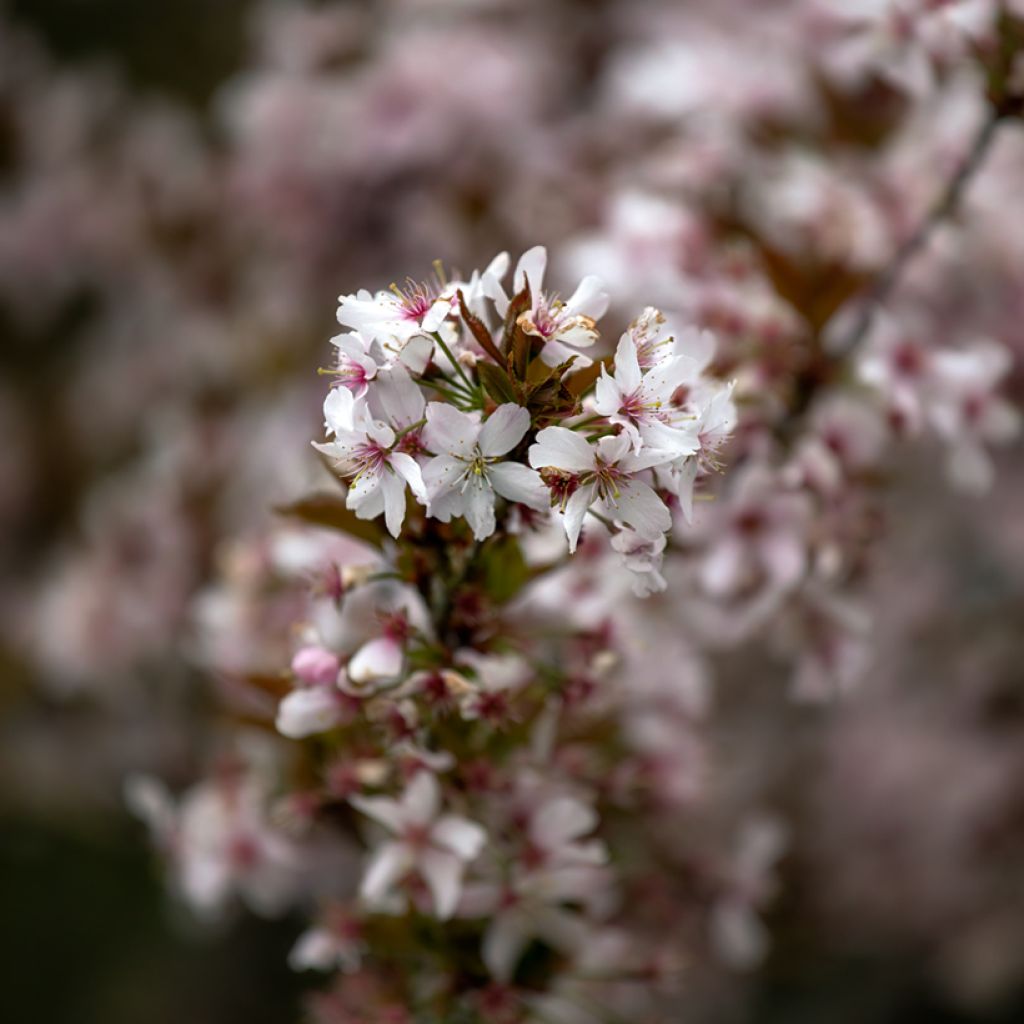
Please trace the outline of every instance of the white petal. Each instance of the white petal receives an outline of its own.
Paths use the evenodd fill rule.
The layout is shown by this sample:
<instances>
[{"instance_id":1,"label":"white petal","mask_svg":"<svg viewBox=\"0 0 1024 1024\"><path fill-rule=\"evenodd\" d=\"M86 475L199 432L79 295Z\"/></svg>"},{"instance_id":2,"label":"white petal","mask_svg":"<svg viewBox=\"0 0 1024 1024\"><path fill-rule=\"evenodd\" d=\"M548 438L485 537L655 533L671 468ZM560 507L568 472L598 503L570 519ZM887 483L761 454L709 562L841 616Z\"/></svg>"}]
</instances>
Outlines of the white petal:
<instances>
[{"instance_id":1,"label":"white petal","mask_svg":"<svg viewBox=\"0 0 1024 1024\"><path fill-rule=\"evenodd\" d=\"M363 686L393 679L397 677L402 671L404 656L402 645L391 637L379 637L363 645L354 655L348 665L347 672L350 681L358 686Z\"/></svg>"},{"instance_id":2,"label":"white petal","mask_svg":"<svg viewBox=\"0 0 1024 1024\"><path fill-rule=\"evenodd\" d=\"M550 494L537 472L519 463L503 462L489 468L488 477L495 492L508 500L525 505L538 511L543 511L551 507Z\"/></svg>"},{"instance_id":3,"label":"white petal","mask_svg":"<svg viewBox=\"0 0 1024 1024\"><path fill-rule=\"evenodd\" d=\"M575 291L566 304L567 309L574 314L580 314L595 319L602 317L607 311L610 301L610 296L601 279L591 274L583 278Z\"/></svg>"},{"instance_id":4,"label":"white petal","mask_svg":"<svg viewBox=\"0 0 1024 1024\"><path fill-rule=\"evenodd\" d=\"M541 352L541 359L548 367L555 367L575 357L571 372L590 366L594 361L559 341L548 340Z\"/></svg>"},{"instance_id":5,"label":"white petal","mask_svg":"<svg viewBox=\"0 0 1024 1024\"><path fill-rule=\"evenodd\" d=\"M584 348L592 346L599 339L599 333L588 318L580 317L575 317L563 324L551 338L551 343L559 343L576 348Z\"/></svg>"},{"instance_id":6,"label":"white petal","mask_svg":"<svg viewBox=\"0 0 1024 1024\"><path fill-rule=\"evenodd\" d=\"M397 363L391 367L380 372L377 376L374 392L381 405L385 417L400 429L408 427L422 419L425 413L425 401L422 391L402 364Z\"/></svg>"},{"instance_id":7,"label":"white petal","mask_svg":"<svg viewBox=\"0 0 1024 1024\"><path fill-rule=\"evenodd\" d=\"M597 816L593 809L579 801L570 797L557 797L547 801L533 818L530 825L531 838L544 850L554 851L573 840L581 837L592 831L597 825Z\"/></svg>"},{"instance_id":8,"label":"white petal","mask_svg":"<svg viewBox=\"0 0 1024 1024\"><path fill-rule=\"evenodd\" d=\"M628 480L619 484L619 495L614 502L608 501L608 506L614 517L630 526L643 536L653 539L668 531L672 526L671 512L650 486L638 480Z\"/></svg>"},{"instance_id":9,"label":"white petal","mask_svg":"<svg viewBox=\"0 0 1024 1024\"><path fill-rule=\"evenodd\" d=\"M570 554L575 552L583 522L586 513L596 497L596 489L592 486L581 487L568 499L563 515L563 525L569 542Z\"/></svg>"},{"instance_id":10,"label":"white petal","mask_svg":"<svg viewBox=\"0 0 1024 1024\"><path fill-rule=\"evenodd\" d=\"M536 469L551 467L574 473L585 472L594 468L595 452L587 440L578 433L562 427L547 427L537 434L535 443L531 445L528 454L529 464Z\"/></svg>"},{"instance_id":11,"label":"white petal","mask_svg":"<svg viewBox=\"0 0 1024 1024\"><path fill-rule=\"evenodd\" d=\"M521 913L513 909L499 914L494 918L484 937L481 953L485 964L495 980L504 984L511 980L520 957L532 935L528 919Z\"/></svg>"},{"instance_id":12,"label":"white petal","mask_svg":"<svg viewBox=\"0 0 1024 1024\"><path fill-rule=\"evenodd\" d=\"M632 339L627 333L620 338L615 355L615 380L622 393L628 395L633 393L639 388L641 381L641 372L636 347Z\"/></svg>"},{"instance_id":13,"label":"white petal","mask_svg":"<svg viewBox=\"0 0 1024 1024\"><path fill-rule=\"evenodd\" d=\"M494 508L495 496L486 476L473 474L468 479L468 484L463 492L464 514L472 529L476 540L481 541L493 534L496 524Z\"/></svg>"},{"instance_id":14,"label":"white petal","mask_svg":"<svg viewBox=\"0 0 1024 1024\"><path fill-rule=\"evenodd\" d=\"M407 821L415 824L424 825L434 820L440 807L441 795L439 785L434 775L427 771L419 771L406 790L402 798L403 811Z\"/></svg>"},{"instance_id":15,"label":"white petal","mask_svg":"<svg viewBox=\"0 0 1024 1024\"><path fill-rule=\"evenodd\" d=\"M439 919L445 920L451 917L458 903L463 872L463 862L452 853L436 849L430 849L423 854L419 866L422 874L433 896L436 913Z\"/></svg>"},{"instance_id":16,"label":"white petal","mask_svg":"<svg viewBox=\"0 0 1024 1024\"><path fill-rule=\"evenodd\" d=\"M393 832L401 832L405 826L407 818L403 805L394 799L386 797L370 797L352 796L348 802L363 814L383 825Z\"/></svg>"},{"instance_id":17,"label":"white petal","mask_svg":"<svg viewBox=\"0 0 1024 1024\"><path fill-rule=\"evenodd\" d=\"M708 592L716 596L723 596L732 592L740 582L745 553L743 545L733 538L725 538L715 545L705 559L701 568L701 582Z\"/></svg>"},{"instance_id":18,"label":"white petal","mask_svg":"<svg viewBox=\"0 0 1024 1024\"><path fill-rule=\"evenodd\" d=\"M468 468L468 464L462 460L444 454L431 459L422 470L423 481L428 499L430 503L447 494L461 482Z\"/></svg>"},{"instance_id":19,"label":"white petal","mask_svg":"<svg viewBox=\"0 0 1024 1024\"><path fill-rule=\"evenodd\" d=\"M503 456L513 449L522 439L530 425L530 414L526 408L510 403L498 407L485 422L479 434L479 445L481 453L488 457Z\"/></svg>"},{"instance_id":20,"label":"white petal","mask_svg":"<svg viewBox=\"0 0 1024 1024\"><path fill-rule=\"evenodd\" d=\"M486 832L480 825L455 815L443 815L432 828L432 838L435 843L445 847L466 861L471 861L479 854L486 840Z\"/></svg>"},{"instance_id":21,"label":"white petal","mask_svg":"<svg viewBox=\"0 0 1024 1024\"><path fill-rule=\"evenodd\" d=\"M398 354L399 363L407 368L411 373L419 375L424 373L430 361L434 348L434 341L426 336L418 335L413 337L403 346Z\"/></svg>"},{"instance_id":22,"label":"white petal","mask_svg":"<svg viewBox=\"0 0 1024 1024\"><path fill-rule=\"evenodd\" d=\"M331 932L324 928L312 928L300 935L288 956L288 964L294 971L311 970L329 971L337 966L339 958L338 944Z\"/></svg>"},{"instance_id":23,"label":"white petal","mask_svg":"<svg viewBox=\"0 0 1024 1024\"><path fill-rule=\"evenodd\" d=\"M398 452L393 452L389 457L388 461L393 470L407 483L418 500L425 502L427 495L419 464L408 453Z\"/></svg>"},{"instance_id":24,"label":"white petal","mask_svg":"<svg viewBox=\"0 0 1024 1024\"><path fill-rule=\"evenodd\" d=\"M276 718L276 728L283 735L292 739L299 739L331 730L340 720L340 707L336 694L326 687L314 686L298 689L285 696L278 708Z\"/></svg>"},{"instance_id":25,"label":"white petal","mask_svg":"<svg viewBox=\"0 0 1024 1024\"><path fill-rule=\"evenodd\" d=\"M323 410L328 432L332 434L353 430L356 408L356 400L353 394L347 387L335 387L330 390L324 401Z\"/></svg>"},{"instance_id":26,"label":"white petal","mask_svg":"<svg viewBox=\"0 0 1024 1024\"><path fill-rule=\"evenodd\" d=\"M542 290L547 261L547 255L545 247L538 245L525 252L519 259L514 276L513 285L514 294L520 293L528 279L532 296L535 300L538 292Z\"/></svg>"},{"instance_id":27,"label":"white petal","mask_svg":"<svg viewBox=\"0 0 1024 1024\"><path fill-rule=\"evenodd\" d=\"M395 882L407 873L415 862L412 853L405 844L398 842L385 842L375 853L363 877L360 889L361 896L370 903L377 903L385 896Z\"/></svg>"},{"instance_id":28,"label":"white petal","mask_svg":"<svg viewBox=\"0 0 1024 1024\"><path fill-rule=\"evenodd\" d=\"M602 366L600 376L595 385L594 407L595 411L602 416L609 417L616 415L620 410L622 403L622 394L616 380L608 374L606 368Z\"/></svg>"},{"instance_id":29,"label":"white petal","mask_svg":"<svg viewBox=\"0 0 1024 1024\"><path fill-rule=\"evenodd\" d=\"M445 454L467 458L471 456L481 429L478 417L463 412L446 403L432 402L426 406L426 424L423 431L423 440L428 449L439 455Z\"/></svg>"},{"instance_id":30,"label":"white petal","mask_svg":"<svg viewBox=\"0 0 1024 1024\"><path fill-rule=\"evenodd\" d=\"M405 516L406 508L405 481L394 473L386 472L380 476L380 490L384 503L385 522L388 530L394 538L398 539ZM420 479L419 486L422 492L422 483Z\"/></svg>"}]
</instances>

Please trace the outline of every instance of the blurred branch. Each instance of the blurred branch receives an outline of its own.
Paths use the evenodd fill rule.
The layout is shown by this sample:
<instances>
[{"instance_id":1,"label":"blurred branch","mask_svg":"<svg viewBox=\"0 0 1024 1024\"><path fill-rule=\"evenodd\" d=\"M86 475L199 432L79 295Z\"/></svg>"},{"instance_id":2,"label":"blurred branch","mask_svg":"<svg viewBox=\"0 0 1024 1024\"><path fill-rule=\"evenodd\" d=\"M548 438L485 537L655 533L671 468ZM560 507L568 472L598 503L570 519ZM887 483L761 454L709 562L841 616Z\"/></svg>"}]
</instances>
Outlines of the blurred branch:
<instances>
[{"instance_id":1,"label":"blurred branch","mask_svg":"<svg viewBox=\"0 0 1024 1024\"><path fill-rule=\"evenodd\" d=\"M830 354L836 360L846 358L863 342L871 327L877 309L889 298L910 262L927 243L935 229L957 211L968 185L984 162L1004 115L1000 109L993 106L979 127L966 156L918 227L898 249L892 261L877 276L864 297L861 311L848 332L839 341Z\"/></svg>"}]
</instances>

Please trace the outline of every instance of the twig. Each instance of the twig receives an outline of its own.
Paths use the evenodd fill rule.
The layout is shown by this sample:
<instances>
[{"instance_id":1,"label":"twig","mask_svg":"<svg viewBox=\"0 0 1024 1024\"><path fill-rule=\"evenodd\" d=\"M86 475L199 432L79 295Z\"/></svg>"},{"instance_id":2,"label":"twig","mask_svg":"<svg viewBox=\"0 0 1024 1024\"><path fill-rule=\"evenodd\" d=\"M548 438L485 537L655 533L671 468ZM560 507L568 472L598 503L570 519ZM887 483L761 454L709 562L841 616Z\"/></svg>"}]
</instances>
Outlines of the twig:
<instances>
[{"instance_id":1,"label":"twig","mask_svg":"<svg viewBox=\"0 0 1024 1024\"><path fill-rule=\"evenodd\" d=\"M876 277L864 299L861 311L848 333L831 349L830 356L837 360L847 357L861 344L869 332L877 308L887 299L898 283L906 267L927 242L935 228L956 212L968 185L984 161L1003 116L1000 110L992 108L978 129L967 155L940 195L912 235L900 246L890 264Z\"/></svg>"}]
</instances>

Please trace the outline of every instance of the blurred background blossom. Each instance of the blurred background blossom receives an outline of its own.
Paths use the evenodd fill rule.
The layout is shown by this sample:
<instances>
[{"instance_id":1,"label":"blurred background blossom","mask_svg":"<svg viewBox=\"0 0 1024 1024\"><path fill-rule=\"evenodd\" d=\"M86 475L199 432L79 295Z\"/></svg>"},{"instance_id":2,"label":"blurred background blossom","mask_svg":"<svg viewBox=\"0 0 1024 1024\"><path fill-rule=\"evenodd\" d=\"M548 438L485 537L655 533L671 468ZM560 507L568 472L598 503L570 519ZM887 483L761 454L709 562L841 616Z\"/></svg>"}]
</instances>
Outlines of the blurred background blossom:
<instances>
[{"instance_id":1,"label":"blurred background blossom","mask_svg":"<svg viewBox=\"0 0 1024 1024\"><path fill-rule=\"evenodd\" d=\"M707 958L689 965L676 1019L713 1022L1010 1022L1024 1018L1024 475L1017 413L1024 390L1024 129L1003 124L957 208L931 232L853 355L839 393L815 399L816 352L842 345L857 317L846 305L892 262L975 143L1014 5L985 0L671 2L667 0L393 0L308 3L90 0L12 0L0 6L0 599L0 804L6 1020L299 1021L311 982L286 964L304 922L293 908L268 924L243 907L205 924L170 900L122 795L124 778L142 773L167 780L175 794L135 793L148 818L188 824L215 807L225 779L245 778L244 812L281 861L279 816L260 774L281 752L238 728L274 716L275 699L245 682L286 672L317 572L361 557L344 539L285 524L275 512L325 479L308 440L320 434L323 365L336 295L417 275L436 258L467 273L499 252L548 246L553 289L597 273L612 295L607 341L647 304L716 334L715 370L735 381L742 422L722 476L662 567L668 591L637 607L600 546L582 543L582 567L539 584L523 617L566 612L579 629L613 632L631 694L600 690L588 714L618 713L631 754L605 784L612 793L647 787L660 808L691 808L687 821L651 814L708 920ZM316 834L315 888L341 900L353 850ZM659 894L632 882L645 922L688 934L700 921L659 921ZM206 849L167 868L177 889L195 892ZM568 1022L578 992L551 993L536 1019ZM605 931L587 952L596 974L624 955ZM373 764L337 765L338 792L373 774ZM357 1020L326 990L317 1020ZM620 814L608 836L629 846L630 818ZM550 538L534 536L526 557L542 564ZM1003 86L1024 91L1019 58ZM193 903L229 893L228 878ZM619 1019L643 1019L627 999Z\"/></svg>"}]
</instances>

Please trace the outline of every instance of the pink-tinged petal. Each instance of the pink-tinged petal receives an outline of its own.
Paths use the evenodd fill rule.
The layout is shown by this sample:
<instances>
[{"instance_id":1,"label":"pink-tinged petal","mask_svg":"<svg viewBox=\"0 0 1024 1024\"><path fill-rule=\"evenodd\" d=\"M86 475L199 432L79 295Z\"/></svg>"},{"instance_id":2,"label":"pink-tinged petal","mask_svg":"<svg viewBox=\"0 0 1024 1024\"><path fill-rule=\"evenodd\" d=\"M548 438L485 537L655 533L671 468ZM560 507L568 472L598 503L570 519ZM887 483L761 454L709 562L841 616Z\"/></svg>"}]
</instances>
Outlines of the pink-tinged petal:
<instances>
[{"instance_id":1,"label":"pink-tinged petal","mask_svg":"<svg viewBox=\"0 0 1024 1024\"><path fill-rule=\"evenodd\" d=\"M530 824L530 835L534 842L544 850L555 851L572 841L581 837L592 831L597 825L597 816L592 808L570 797L557 797L547 801L533 818Z\"/></svg>"},{"instance_id":2,"label":"pink-tinged petal","mask_svg":"<svg viewBox=\"0 0 1024 1024\"><path fill-rule=\"evenodd\" d=\"M379 903L395 883L409 872L414 863L413 853L405 844L398 842L387 842L376 851L364 875L360 888L360 893L365 900L371 903Z\"/></svg>"},{"instance_id":3,"label":"pink-tinged petal","mask_svg":"<svg viewBox=\"0 0 1024 1024\"><path fill-rule=\"evenodd\" d=\"M363 645L353 656L349 663L347 672L350 682L358 686L364 686L394 679L401 673L404 659L403 647L399 642L389 637L379 637Z\"/></svg>"},{"instance_id":4,"label":"pink-tinged petal","mask_svg":"<svg viewBox=\"0 0 1024 1024\"><path fill-rule=\"evenodd\" d=\"M401 452L393 452L388 459L389 464L396 474L406 482L417 499L425 503L427 498L427 494L420 466L412 456Z\"/></svg>"},{"instance_id":5,"label":"pink-tinged petal","mask_svg":"<svg viewBox=\"0 0 1024 1024\"><path fill-rule=\"evenodd\" d=\"M461 411L448 404L439 402L430 402L426 408L426 422L422 435L425 446L438 455L444 454L470 459L481 430L478 417Z\"/></svg>"},{"instance_id":6,"label":"pink-tinged petal","mask_svg":"<svg viewBox=\"0 0 1024 1024\"><path fill-rule=\"evenodd\" d=\"M489 468L488 477L495 492L510 501L525 505L538 511L544 511L549 508L551 503L550 494L537 472L519 463L503 462Z\"/></svg>"},{"instance_id":7,"label":"pink-tinged petal","mask_svg":"<svg viewBox=\"0 0 1024 1024\"><path fill-rule=\"evenodd\" d=\"M500 406L489 416L479 434L479 445L481 453L488 457L504 456L520 442L530 426L530 414L526 408L510 403Z\"/></svg>"},{"instance_id":8,"label":"pink-tinged petal","mask_svg":"<svg viewBox=\"0 0 1024 1024\"><path fill-rule=\"evenodd\" d=\"M340 660L335 653L317 645L309 645L299 649L292 658L290 671L303 683L309 685L329 685L336 683L340 667Z\"/></svg>"},{"instance_id":9,"label":"pink-tinged petal","mask_svg":"<svg viewBox=\"0 0 1024 1024\"><path fill-rule=\"evenodd\" d=\"M586 513L596 497L596 488L592 486L581 487L568 499L563 515L563 524L569 543L570 554L575 552L579 536Z\"/></svg>"},{"instance_id":10,"label":"pink-tinged petal","mask_svg":"<svg viewBox=\"0 0 1024 1024\"><path fill-rule=\"evenodd\" d=\"M796 583L804 573L808 561L804 542L798 534L786 532L776 532L766 536L759 546L760 555L772 578L778 586L786 588Z\"/></svg>"},{"instance_id":11,"label":"pink-tinged petal","mask_svg":"<svg viewBox=\"0 0 1024 1024\"><path fill-rule=\"evenodd\" d=\"M618 343L614 359L616 383L622 394L631 395L640 387L642 377L636 347L632 339L628 334L624 334Z\"/></svg>"},{"instance_id":12,"label":"pink-tinged petal","mask_svg":"<svg viewBox=\"0 0 1024 1024\"><path fill-rule=\"evenodd\" d=\"M435 844L445 847L467 862L476 858L482 849L486 840L486 832L480 825L455 815L444 815L437 821L432 830L432 839Z\"/></svg>"},{"instance_id":13,"label":"pink-tinged petal","mask_svg":"<svg viewBox=\"0 0 1024 1024\"><path fill-rule=\"evenodd\" d=\"M341 710L336 691L319 687L304 687L285 696L278 707L275 724L278 732L290 739L300 739L327 731L335 727L341 719Z\"/></svg>"},{"instance_id":14,"label":"pink-tinged petal","mask_svg":"<svg viewBox=\"0 0 1024 1024\"><path fill-rule=\"evenodd\" d=\"M513 287L514 294L520 293L528 280L533 299L536 301L538 292L542 290L547 261L546 247L538 245L525 252L519 259L514 276Z\"/></svg>"},{"instance_id":15,"label":"pink-tinged petal","mask_svg":"<svg viewBox=\"0 0 1024 1024\"><path fill-rule=\"evenodd\" d=\"M534 443L529 448L528 457L530 465L536 469L550 467L573 473L585 472L594 468L595 462L595 452L587 440L578 433L562 427L547 427L539 432Z\"/></svg>"},{"instance_id":16,"label":"pink-tinged petal","mask_svg":"<svg viewBox=\"0 0 1024 1024\"><path fill-rule=\"evenodd\" d=\"M701 581L706 591L715 596L725 596L734 591L740 581L744 560L744 547L738 540L731 538L724 538L713 547L701 566Z\"/></svg>"},{"instance_id":17,"label":"pink-tinged petal","mask_svg":"<svg viewBox=\"0 0 1024 1024\"><path fill-rule=\"evenodd\" d=\"M628 480L619 483L619 496L613 501L608 501L607 505L613 517L627 524L642 536L654 539L671 529L672 522L670 511L661 499L649 485L637 480Z\"/></svg>"},{"instance_id":18,"label":"pink-tinged petal","mask_svg":"<svg viewBox=\"0 0 1024 1024\"><path fill-rule=\"evenodd\" d=\"M441 798L440 788L435 776L427 771L420 771L406 789L401 801L405 820L414 825L425 826L436 818L440 808Z\"/></svg>"},{"instance_id":19,"label":"pink-tinged petal","mask_svg":"<svg viewBox=\"0 0 1024 1024\"><path fill-rule=\"evenodd\" d=\"M484 937L481 951L484 962L495 981L506 984L511 980L523 951L534 934L529 919L520 911L513 909L498 914L491 923Z\"/></svg>"},{"instance_id":20,"label":"pink-tinged petal","mask_svg":"<svg viewBox=\"0 0 1024 1024\"><path fill-rule=\"evenodd\" d=\"M459 858L449 852L431 848L422 855L419 865L420 872L432 893L436 914L439 919L446 920L452 916L458 903L463 873L463 863Z\"/></svg>"},{"instance_id":21,"label":"pink-tinged petal","mask_svg":"<svg viewBox=\"0 0 1024 1024\"><path fill-rule=\"evenodd\" d=\"M566 308L573 314L598 319L606 313L610 303L610 295L600 278L592 275L588 275L582 279L577 288L566 304Z\"/></svg>"},{"instance_id":22,"label":"pink-tinged petal","mask_svg":"<svg viewBox=\"0 0 1024 1024\"><path fill-rule=\"evenodd\" d=\"M388 797L370 797L352 796L349 800L350 804L363 814L377 822L395 833L400 833L408 822L404 807L400 802Z\"/></svg>"},{"instance_id":23,"label":"pink-tinged petal","mask_svg":"<svg viewBox=\"0 0 1024 1024\"><path fill-rule=\"evenodd\" d=\"M468 478L463 494L464 509L463 513L472 528L475 539L481 541L492 535L496 526L494 506L495 496L486 476L471 474Z\"/></svg>"}]
</instances>

